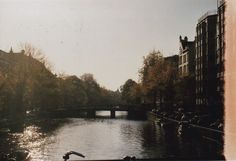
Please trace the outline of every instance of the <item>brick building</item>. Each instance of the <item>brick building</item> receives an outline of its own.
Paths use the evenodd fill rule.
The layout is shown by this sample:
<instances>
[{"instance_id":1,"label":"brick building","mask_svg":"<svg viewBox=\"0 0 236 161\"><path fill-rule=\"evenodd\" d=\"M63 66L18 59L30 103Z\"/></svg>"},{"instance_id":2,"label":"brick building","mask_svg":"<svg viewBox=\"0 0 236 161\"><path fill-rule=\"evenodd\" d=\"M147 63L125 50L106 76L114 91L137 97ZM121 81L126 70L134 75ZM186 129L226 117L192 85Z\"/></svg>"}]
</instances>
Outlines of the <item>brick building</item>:
<instances>
[{"instance_id":1,"label":"brick building","mask_svg":"<svg viewBox=\"0 0 236 161\"><path fill-rule=\"evenodd\" d=\"M187 76L193 73L194 75L195 67L195 42L193 41L188 41L188 39L186 36L183 40L181 36L179 38L180 43L179 52L179 64L178 68L179 70L179 74L182 78L182 76Z\"/></svg>"}]
</instances>

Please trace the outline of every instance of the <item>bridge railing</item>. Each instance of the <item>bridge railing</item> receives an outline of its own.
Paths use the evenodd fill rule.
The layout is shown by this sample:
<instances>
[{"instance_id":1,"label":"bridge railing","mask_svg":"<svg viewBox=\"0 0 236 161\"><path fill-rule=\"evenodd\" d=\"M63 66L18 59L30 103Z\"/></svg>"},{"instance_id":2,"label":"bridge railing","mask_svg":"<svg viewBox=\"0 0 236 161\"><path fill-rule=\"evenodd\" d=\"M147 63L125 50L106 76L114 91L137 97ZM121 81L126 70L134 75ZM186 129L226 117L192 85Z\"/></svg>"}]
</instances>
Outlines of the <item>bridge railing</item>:
<instances>
[{"instance_id":1,"label":"bridge railing","mask_svg":"<svg viewBox=\"0 0 236 161\"><path fill-rule=\"evenodd\" d=\"M90 110L88 109L95 110L124 110L128 111L129 110L146 110L151 110L153 108L152 105L153 104L99 104L95 105L85 105L71 106L67 106L52 108L46 109L50 111L51 109L52 111L59 110Z\"/></svg>"}]
</instances>

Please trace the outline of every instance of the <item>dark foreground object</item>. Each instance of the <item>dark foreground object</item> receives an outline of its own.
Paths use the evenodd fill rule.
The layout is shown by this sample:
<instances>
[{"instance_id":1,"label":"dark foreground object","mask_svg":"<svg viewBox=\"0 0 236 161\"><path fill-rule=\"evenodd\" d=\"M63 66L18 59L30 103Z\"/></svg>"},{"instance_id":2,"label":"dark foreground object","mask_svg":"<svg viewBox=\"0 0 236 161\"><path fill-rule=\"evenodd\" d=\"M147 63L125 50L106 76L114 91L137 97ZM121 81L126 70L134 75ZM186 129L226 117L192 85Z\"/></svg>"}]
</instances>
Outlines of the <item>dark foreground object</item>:
<instances>
[{"instance_id":1,"label":"dark foreground object","mask_svg":"<svg viewBox=\"0 0 236 161\"><path fill-rule=\"evenodd\" d=\"M143 159L127 160L128 161L169 161L167 160L174 161L219 161L217 160L222 161L226 160L224 159L213 159L215 160L211 159L199 159L201 158L197 159L189 159L183 158L183 159L167 158L159 158L155 159ZM127 161L123 159L115 159L113 160L68 160L71 161Z\"/></svg>"},{"instance_id":2,"label":"dark foreground object","mask_svg":"<svg viewBox=\"0 0 236 161\"><path fill-rule=\"evenodd\" d=\"M222 154L222 156L219 156L215 159L209 158L211 157L197 158L160 158L144 159L137 159L136 157L132 156L133 157L127 156L122 159L105 160L83 160L86 161L154 161L171 160L180 161L184 160L189 161L187 160L196 161L202 160L200 161L215 160L225 160L225 158ZM74 151L70 151L66 153L65 154L63 157L64 161L70 160L69 159L71 154L76 155L80 157L84 158L86 157L82 154Z\"/></svg>"}]
</instances>

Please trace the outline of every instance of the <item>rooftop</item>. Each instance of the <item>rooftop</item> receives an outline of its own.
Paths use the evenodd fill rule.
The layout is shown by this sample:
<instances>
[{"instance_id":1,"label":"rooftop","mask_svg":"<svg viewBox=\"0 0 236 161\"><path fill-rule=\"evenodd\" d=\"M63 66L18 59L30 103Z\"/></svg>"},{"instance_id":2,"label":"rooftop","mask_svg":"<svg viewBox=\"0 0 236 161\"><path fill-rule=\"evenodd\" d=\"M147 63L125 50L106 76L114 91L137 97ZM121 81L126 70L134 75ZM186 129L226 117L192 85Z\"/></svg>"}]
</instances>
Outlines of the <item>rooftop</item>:
<instances>
[{"instance_id":1,"label":"rooftop","mask_svg":"<svg viewBox=\"0 0 236 161\"><path fill-rule=\"evenodd\" d=\"M183 40L181 35L179 38L180 42L180 46L181 45L183 50L189 49L190 47L190 46L194 45L194 41L189 41L187 37L185 36Z\"/></svg>"},{"instance_id":2,"label":"rooftop","mask_svg":"<svg viewBox=\"0 0 236 161\"><path fill-rule=\"evenodd\" d=\"M225 2L225 0L218 0L218 6L220 6L224 4Z\"/></svg>"},{"instance_id":3,"label":"rooftop","mask_svg":"<svg viewBox=\"0 0 236 161\"><path fill-rule=\"evenodd\" d=\"M199 23L206 18L210 16L217 15L217 10L212 10L210 11L209 11L203 15L203 16L198 19L198 23Z\"/></svg>"}]
</instances>

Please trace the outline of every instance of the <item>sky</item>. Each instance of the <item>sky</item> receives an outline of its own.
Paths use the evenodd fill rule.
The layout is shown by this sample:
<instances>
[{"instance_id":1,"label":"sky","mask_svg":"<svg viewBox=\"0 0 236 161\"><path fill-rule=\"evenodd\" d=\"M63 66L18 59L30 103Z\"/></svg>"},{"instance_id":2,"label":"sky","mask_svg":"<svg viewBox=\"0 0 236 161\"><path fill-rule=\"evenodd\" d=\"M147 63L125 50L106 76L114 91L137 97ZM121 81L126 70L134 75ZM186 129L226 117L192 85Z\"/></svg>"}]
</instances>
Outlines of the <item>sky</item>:
<instances>
[{"instance_id":1,"label":"sky","mask_svg":"<svg viewBox=\"0 0 236 161\"><path fill-rule=\"evenodd\" d=\"M92 73L100 85L112 90L116 90L130 78L138 82L138 71L142 66L143 57L153 50L160 50L166 56L178 54L179 44L179 36L188 36L189 40L193 40L195 35L195 29L198 19L209 10L216 9L217 4L217 0L0 0L0 50L9 51L11 46L15 52L21 51L20 44L29 43L36 48L41 49L44 54L52 65L54 73L64 73L70 75L80 76L85 73Z\"/></svg>"}]
</instances>

